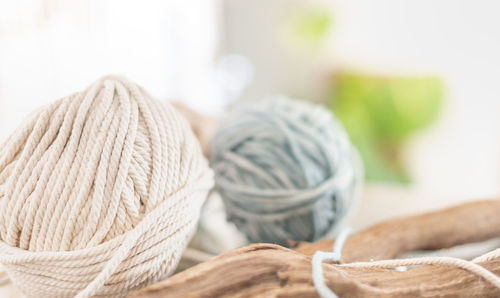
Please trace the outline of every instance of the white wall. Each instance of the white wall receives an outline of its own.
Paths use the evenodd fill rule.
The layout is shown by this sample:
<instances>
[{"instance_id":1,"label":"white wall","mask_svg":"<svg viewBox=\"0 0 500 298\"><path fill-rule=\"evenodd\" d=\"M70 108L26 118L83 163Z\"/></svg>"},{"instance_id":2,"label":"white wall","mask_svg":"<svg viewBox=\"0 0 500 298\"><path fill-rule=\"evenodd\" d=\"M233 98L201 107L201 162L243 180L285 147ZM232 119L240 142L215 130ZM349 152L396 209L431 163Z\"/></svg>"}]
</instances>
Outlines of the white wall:
<instances>
[{"instance_id":1,"label":"white wall","mask_svg":"<svg viewBox=\"0 0 500 298\"><path fill-rule=\"evenodd\" d=\"M111 73L122 74L136 81L160 99L179 98L190 105L195 105L202 111L211 109L215 93L212 82L213 60L217 47L217 8L215 1L199 0L145 0L82 0L70 1L48 0L21 0L17 1L0 1L0 138L4 137L18 125L23 117L36 107L84 88L100 76Z\"/></svg>"},{"instance_id":2,"label":"white wall","mask_svg":"<svg viewBox=\"0 0 500 298\"><path fill-rule=\"evenodd\" d=\"M219 20L217 0L77 0L73 1L47 0L19 0L15 1L0 1L0 139L6 136L34 107L83 88L98 76L108 73L124 74L143 85L159 98L180 97L190 105L207 112L218 111L223 102L214 74L214 59L217 55L218 23L226 26L222 39L228 53L243 52L264 59L256 64L254 81L261 78L262 83L247 93L257 95L269 92L307 93L321 87L315 73L323 68L353 68L371 72L408 73L438 73L444 78L448 87L445 107L440 119L432 128L420 133L406 149L407 157L417 188L437 194L474 197L491 196L500 193L500 103L499 90L500 83L500 2L496 1L410 0L316 0L312 2L334 9L334 27L327 50L310 59L298 52L281 53L280 44L269 41L271 35L280 37L279 18L286 18L284 8L311 2L304 0L225 0L226 13L233 13L223 21ZM268 39L260 43L258 36ZM309 83L301 78L310 78Z\"/></svg>"},{"instance_id":3,"label":"white wall","mask_svg":"<svg viewBox=\"0 0 500 298\"><path fill-rule=\"evenodd\" d=\"M421 133L407 148L407 155L417 187L437 193L477 197L498 195L500 191L500 97L500 20L498 16L500 1L475 1L429 0L409 1L387 0L372 1L350 0L335 0L338 18L334 43L336 54L342 67L351 67L374 71L407 72L436 72L443 77L448 87L445 107L440 121L431 129Z\"/></svg>"},{"instance_id":4,"label":"white wall","mask_svg":"<svg viewBox=\"0 0 500 298\"><path fill-rule=\"evenodd\" d=\"M313 0L272 0L225 0L227 11L235 15L227 17L230 27L226 28L226 49L249 56L256 66L256 77L247 93L247 97L260 97L267 93L283 92L293 95L309 94L313 97L321 95L321 70L353 69L367 72L397 74L438 74L444 79L447 86L446 102L440 119L433 127L422 132L406 147L406 155L416 188L425 192L462 197L494 196L500 194L500 81L500 2L492 0L467 1L453 0ZM310 57L287 49L287 44L280 39L280 24L286 21L287 14L306 5L321 5L334 12L334 26L327 45L321 51Z\"/></svg>"}]
</instances>

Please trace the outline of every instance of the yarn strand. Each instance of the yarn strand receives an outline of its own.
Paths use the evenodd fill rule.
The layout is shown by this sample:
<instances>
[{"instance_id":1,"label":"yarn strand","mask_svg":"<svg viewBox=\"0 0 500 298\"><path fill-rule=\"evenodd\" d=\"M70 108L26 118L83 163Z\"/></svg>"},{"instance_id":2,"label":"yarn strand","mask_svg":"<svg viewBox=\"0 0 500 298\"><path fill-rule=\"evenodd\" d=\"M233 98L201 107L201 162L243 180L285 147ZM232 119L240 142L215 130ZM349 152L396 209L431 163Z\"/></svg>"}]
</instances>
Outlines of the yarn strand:
<instances>
[{"instance_id":1,"label":"yarn strand","mask_svg":"<svg viewBox=\"0 0 500 298\"><path fill-rule=\"evenodd\" d=\"M346 240L351 231L351 229L346 226L340 233L336 239L333 246L333 251L331 252L316 251L312 259L312 273L313 283L319 295L323 298L339 298L336 294L328 288L325 282L323 272L322 263L325 261L341 262L342 250Z\"/></svg>"},{"instance_id":2,"label":"yarn strand","mask_svg":"<svg viewBox=\"0 0 500 298\"><path fill-rule=\"evenodd\" d=\"M476 258L471 261L450 257L425 257L404 259L386 260L366 262L357 262L339 265L343 267L368 268L381 268L386 269L404 266L412 266L429 265L455 267L466 270L485 280L500 290L500 277L478 264L477 263L500 258L500 248ZM349 234L343 230L335 242L333 252L316 251L312 259L312 273L313 283L320 297L325 298L336 298L338 297L325 283L322 267L322 262L326 260L340 262L342 248Z\"/></svg>"},{"instance_id":3,"label":"yarn strand","mask_svg":"<svg viewBox=\"0 0 500 298\"><path fill-rule=\"evenodd\" d=\"M402 266L431 265L454 267L462 268L486 280L500 290L500 277L499 277L490 271L474 262L468 261L462 259L450 257L422 257L418 258L385 260L370 262L359 262L340 265L345 267L368 268L396 268Z\"/></svg>"}]
</instances>

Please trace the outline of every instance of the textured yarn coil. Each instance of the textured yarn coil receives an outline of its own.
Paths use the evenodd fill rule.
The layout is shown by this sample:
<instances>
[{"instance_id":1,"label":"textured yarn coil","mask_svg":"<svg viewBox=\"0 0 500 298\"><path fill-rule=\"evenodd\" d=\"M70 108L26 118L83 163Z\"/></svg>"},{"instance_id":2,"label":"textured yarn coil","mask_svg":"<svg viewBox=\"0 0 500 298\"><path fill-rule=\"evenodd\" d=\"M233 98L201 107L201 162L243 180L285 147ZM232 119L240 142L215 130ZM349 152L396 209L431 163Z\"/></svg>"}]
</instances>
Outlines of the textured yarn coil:
<instances>
[{"instance_id":1,"label":"textured yarn coil","mask_svg":"<svg viewBox=\"0 0 500 298\"><path fill-rule=\"evenodd\" d=\"M211 161L215 173L216 187L224 202L229 220L235 223L251 242L268 242L287 246L289 240L306 241L314 241L322 237L340 224L352 207L362 181L363 173L359 158L340 122L330 112L321 106L282 97L277 97L245 107L231 115L222 122L214 138Z\"/></svg>"},{"instance_id":2,"label":"textured yarn coil","mask_svg":"<svg viewBox=\"0 0 500 298\"><path fill-rule=\"evenodd\" d=\"M0 260L12 281L27 295L33 297L80 297L99 296L122 297L135 290L162 279L173 272L195 228L201 207L213 182L213 175L202 155L201 149L186 120L169 104L156 101L140 87L124 79L104 76L84 91L73 94L35 111L5 142L0 149Z\"/></svg>"}]
</instances>

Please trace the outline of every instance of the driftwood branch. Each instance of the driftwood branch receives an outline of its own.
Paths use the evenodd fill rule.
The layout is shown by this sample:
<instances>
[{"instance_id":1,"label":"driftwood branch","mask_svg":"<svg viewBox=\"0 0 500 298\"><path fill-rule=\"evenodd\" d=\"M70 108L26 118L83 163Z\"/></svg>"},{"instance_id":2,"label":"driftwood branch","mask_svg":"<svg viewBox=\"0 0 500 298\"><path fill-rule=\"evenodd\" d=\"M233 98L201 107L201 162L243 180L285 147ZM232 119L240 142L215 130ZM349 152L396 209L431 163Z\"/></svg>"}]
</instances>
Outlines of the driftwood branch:
<instances>
[{"instance_id":1,"label":"driftwood branch","mask_svg":"<svg viewBox=\"0 0 500 298\"><path fill-rule=\"evenodd\" d=\"M322 241L317 243L300 243L295 251L271 244L255 244L231 251L182 272L136 293L131 297L249 297L260 296L283 297L318 297L312 283L311 270L311 254L318 249L326 251L331 250L333 241ZM344 261L360 261L364 260L392 258L402 253L417 249L437 249L450 247L455 245L486 240L500 235L500 200L469 203L441 211L403 218L390 220L353 235L348 239L344 248ZM325 279L329 287L340 296L357 297L412 297L416 296L437 297L498 297L500 292L488 283L463 269L431 266L424 266L403 272L384 269L361 269L332 264L323 264ZM500 259L480 264L496 274L500 274Z\"/></svg>"},{"instance_id":2,"label":"driftwood branch","mask_svg":"<svg viewBox=\"0 0 500 298\"><path fill-rule=\"evenodd\" d=\"M406 252L421 250L433 250L447 248L463 244L484 241L496 237L500 237L500 200L486 200L467 203L450 208L444 210L388 220L368 228L349 237L345 243L342 262L367 261L372 260L392 259ZM302 242L295 245L295 251L310 256L317 250L330 251L333 245L334 240L324 240L313 243Z\"/></svg>"},{"instance_id":3,"label":"driftwood branch","mask_svg":"<svg viewBox=\"0 0 500 298\"><path fill-rule=\"evenodd\" d=\"M310 257L276 245L268 244L254 244L227 253L175 275L164 281L138 292L130 297L254 297L258 296L275 297L317 297L316 291L312 284ZM445 296L480 297L500 295L497 289L462 269L427 266L403 272L391 270L374 269L366 270L329 264L324 264L324 273L328 285L337 295L349 297L386 297ZM481 264L496 273L500 273L500 260Z\"/></svg>"},{"instance_id":4,"label":"driftwood branch","mask_svg":"<svg viewBox=\"0 0 500 298\"><path fill-rule=\"evenodd\" d=\"M171 102L175 107L188 121L194 133L197 137L199 141L205 156L208 156L210 152L210 142L218 124L218 122L216 118L204 115L201 114L193 110L178 102Z\"/></svg>"}]
</instances>

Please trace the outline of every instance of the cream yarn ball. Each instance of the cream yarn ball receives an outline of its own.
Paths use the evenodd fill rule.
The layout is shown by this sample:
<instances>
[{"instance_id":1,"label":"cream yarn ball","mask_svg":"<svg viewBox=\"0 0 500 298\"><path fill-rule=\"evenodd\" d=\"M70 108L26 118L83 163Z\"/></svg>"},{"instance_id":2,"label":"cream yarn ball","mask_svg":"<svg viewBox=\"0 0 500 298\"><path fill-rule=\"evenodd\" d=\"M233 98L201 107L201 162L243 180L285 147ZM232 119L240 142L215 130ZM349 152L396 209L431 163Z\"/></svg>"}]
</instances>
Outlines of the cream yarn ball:
<instances>
[{"instance_id":1,"label":"cream yarn ball","mask_svg":"<svg viewBox=\"0 0 500 298\"><path fill-rule=\"evenodd\" d=\"M213 184L212 172L188 123L172 105L154 100L144 89L122 78L105 77L98 80L83 92L72 94L34 112L6 141L0 148L0 260L12 281L26 294L33 297L111 296L122 297L135 290L162 279L173 272L196 226L201 206Z\"/></svg>"}]
</instances>

